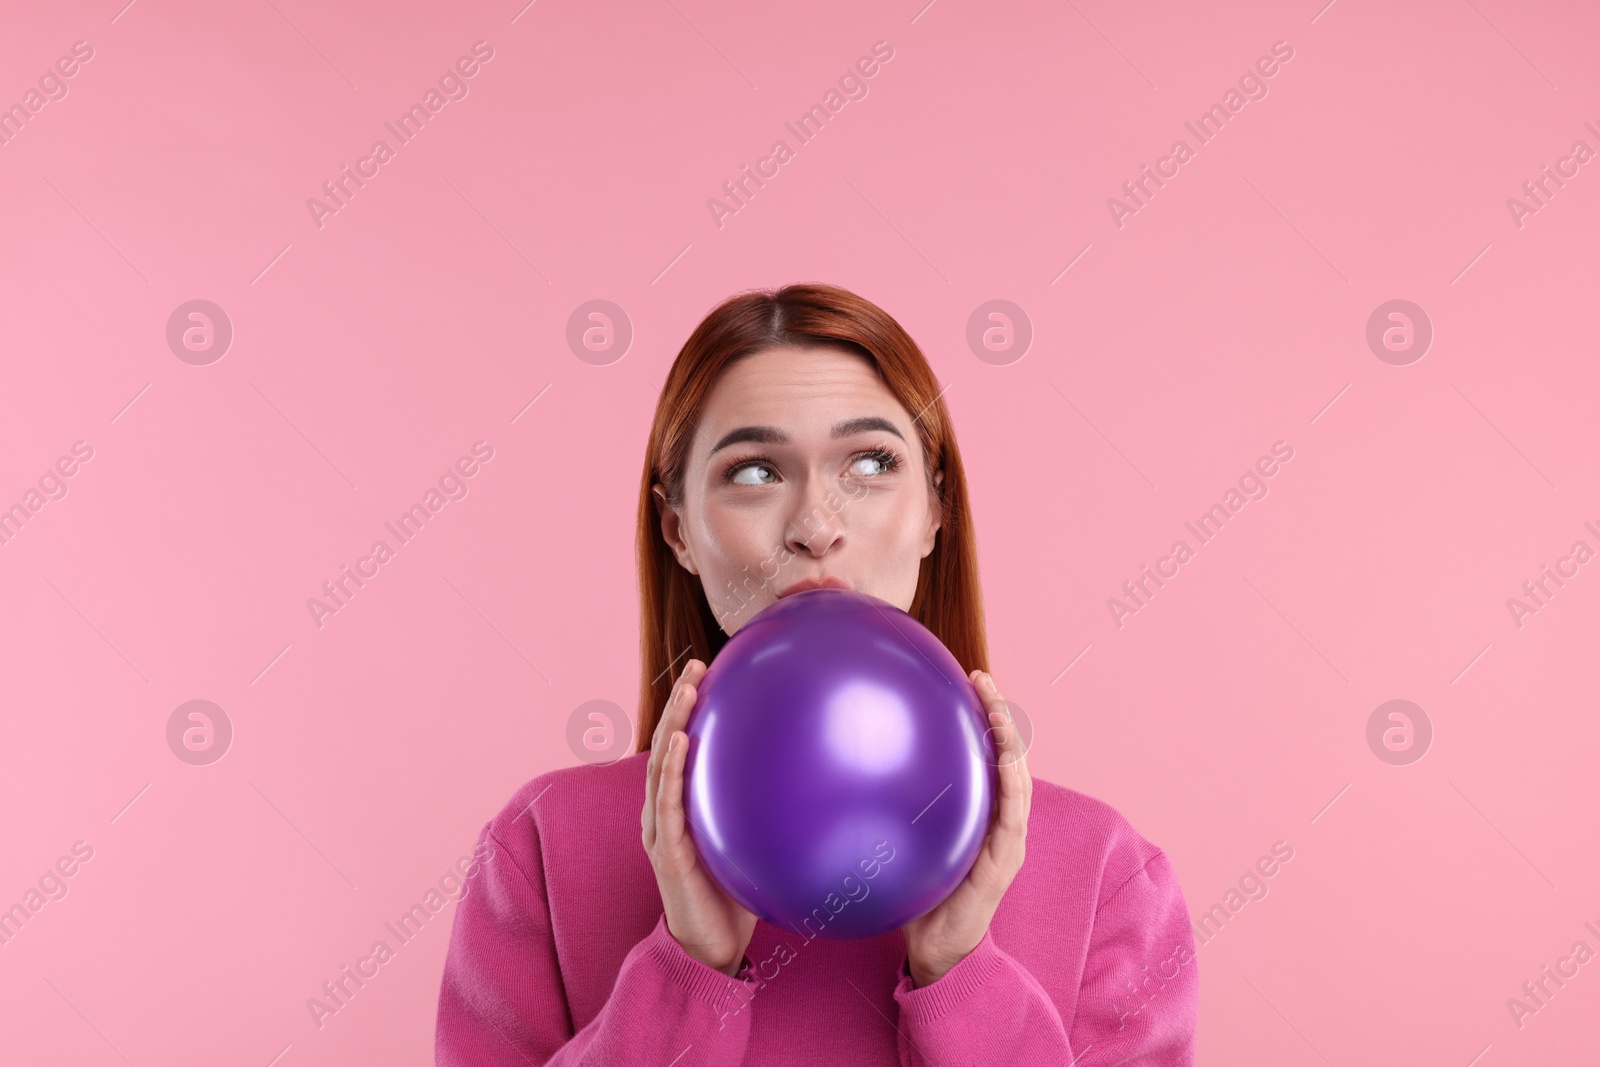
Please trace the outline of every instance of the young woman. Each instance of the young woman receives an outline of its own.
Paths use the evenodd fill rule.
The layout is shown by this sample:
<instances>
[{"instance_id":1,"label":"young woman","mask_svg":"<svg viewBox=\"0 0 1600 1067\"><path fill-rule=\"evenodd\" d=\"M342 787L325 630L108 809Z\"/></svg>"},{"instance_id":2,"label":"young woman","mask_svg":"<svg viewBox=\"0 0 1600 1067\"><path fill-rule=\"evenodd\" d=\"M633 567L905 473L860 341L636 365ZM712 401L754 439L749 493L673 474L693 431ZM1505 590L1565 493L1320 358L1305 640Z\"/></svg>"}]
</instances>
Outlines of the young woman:
<instances>
[{"instance_id":1,"label":"young woman","mask_svg":"<svg viewBox=\"0 0 1600 1067\"><path fill-rule=\"evenodd\" d=\"M818 284L736 295L708 314L677 355L657 404L640 490L638 521L642 669L637 752L610 765L565 767L533 778L483 827L478 845L492 853L459 901L442 979L435 1048L441 1067L542 1064L665 1067L807 1064L1193 1065L1198 990L1197 959L1185 901L1167 856L1103 801L1032 777L988 666L975 545L964 470L938 384L920 349L888 313L851 292ZM952 896L902 929L864 940L832 941L762 922L723 892L700 866L683 810L687 718L708 665L731 634L776 598L822 583L848 586L902 607L935 633L966 669L989 709L999 751L996 810L978 859Z\"/></svg>"}]
</instances>

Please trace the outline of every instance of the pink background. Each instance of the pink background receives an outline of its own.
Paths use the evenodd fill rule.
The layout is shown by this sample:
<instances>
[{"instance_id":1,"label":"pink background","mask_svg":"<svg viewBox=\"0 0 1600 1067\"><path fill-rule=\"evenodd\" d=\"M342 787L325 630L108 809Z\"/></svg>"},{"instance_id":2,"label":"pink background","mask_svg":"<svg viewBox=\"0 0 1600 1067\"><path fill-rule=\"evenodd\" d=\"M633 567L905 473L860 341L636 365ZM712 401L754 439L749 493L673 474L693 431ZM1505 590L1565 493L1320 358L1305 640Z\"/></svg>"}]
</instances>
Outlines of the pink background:
<instances>
[{"instance_id":1,"label":"pink background","mask_svg":"<svg viewBox=\"0 0 1600 1067\"><path fill-rule=\"evenodd\" d=\"M450 905L320 1029L305 1004L470 851L479 828L527 778L580 759L565 740L569 713L590 699L632 707L638 672L632 512L648 420L666 368L696 321L733 291L806 279L842 284L883 305L920 341L947 392L972 477L996 678L1037 725L1032 772L1112 802L1172 857L1197 920L1281 839L1295 855L1201 952L1200 1063L1554 1065L1600 1045L1600 961L1591 961L1519 1029L1505 1002L1600 924L1595 641L1600 565L1592 561L1519 628L1506 602L1600 523L1594 310L1600 162L1591 162L1519 227L1506 202L1600 124L1599 13L1580 2L1120 4L707 4L413 4L108 2L9 6L0 40L0 104L18 101L80 39L95 53L0 151L4 228L0 507L17 503L81 439L94 454L0 551L4 827L0 908L19 901L77 840L94 854L0 951L3 1059L81 1064L428 1064ZM306 204L479 39L495 52L428 126L319 229ZM494 458L320 630L305 605L480 439ZM1295 457L1122 628L1108 604L1278 441ZM1294 50L1254 100L1119 229L1107 205L1278 42ZM194 698L217 703L235 730L225 759L201 767L178 760L165 734L175 708ZM223 359L193 366L167 347L167 318L193 298L220 304L235 330ZM589 299L614 300L635 330L625 356L597 367L567 347L568 316ZM1364 339L1373 309L1395 298L1422 306L1435 337L1420 361L1391 366ZM1435 731L1423 760L1393 766L1367 746L1367 719L1390 699L1415 701ZM1021 306L1035 332L1023 358L994 366L967 346L968 317L992 298ZM809 145L784 130L881 39L895 53ZM782 137L796 156L720 229L705 202Z\"/></svg>"}]
</instances>

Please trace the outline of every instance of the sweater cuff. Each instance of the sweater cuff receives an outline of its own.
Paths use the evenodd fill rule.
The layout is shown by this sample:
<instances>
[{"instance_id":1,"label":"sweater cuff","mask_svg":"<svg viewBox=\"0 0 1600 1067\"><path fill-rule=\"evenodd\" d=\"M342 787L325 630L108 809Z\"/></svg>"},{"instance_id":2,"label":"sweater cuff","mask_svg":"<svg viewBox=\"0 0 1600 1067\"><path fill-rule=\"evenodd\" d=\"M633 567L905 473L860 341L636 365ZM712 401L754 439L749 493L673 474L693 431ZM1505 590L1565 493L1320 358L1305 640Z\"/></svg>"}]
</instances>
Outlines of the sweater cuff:
<instances>
[{"instance_id":1,"label":"sweater cuff","mask_svg":"<svg viewBox=\"0 0 1600 1067\"><path fill-rule=\"evenodd\" d=\"M742 977L752 968L747 955L742 958L737 978L728 976L688 954L668 929L664 913L644 943L648 956L672 984L680 987L716 1012L735 1011L749 1000L758 986L756 982Z\"/></svg>"},{"instance_id":2,"label":"sweater cuff","mask_svg":"<svg viewBox=\"0 0 1600 1067\"><path fill-rule=\"evenodd\" d=\"M972 951L942 976L927 986L916 988L909 973L908 959L902 963L900 979L894 991L894 997L899 1006L901 1015L918 1024L931 1023L966 1001L1004 965L1004 956L992 939L990 931L986 929L982 939Z\"/></svg>"}]
</instances>

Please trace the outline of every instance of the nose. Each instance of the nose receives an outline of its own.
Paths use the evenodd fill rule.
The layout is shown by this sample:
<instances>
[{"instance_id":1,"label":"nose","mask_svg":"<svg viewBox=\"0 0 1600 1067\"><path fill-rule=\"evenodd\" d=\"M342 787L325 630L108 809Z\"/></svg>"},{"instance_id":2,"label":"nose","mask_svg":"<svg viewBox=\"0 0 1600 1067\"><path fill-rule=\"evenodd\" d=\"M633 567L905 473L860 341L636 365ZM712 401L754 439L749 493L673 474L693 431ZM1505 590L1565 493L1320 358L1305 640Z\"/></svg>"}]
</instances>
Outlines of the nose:
<instances>
[{"instance_id":1,"label":"nose","mask_svg":"<svg viewBox=\"0 0 1600 1067\"><path fill-rule=\"evenodd\" d=\"M799 496L795 510L786 528L786 546L797 555L803 552L819 557L831 550L843 538L844 528L839 509L829 505L828 498L840 499L838 494L829 492L827 486L816 479L809 479L805 491Z\"/></svg>"}]
</instances>

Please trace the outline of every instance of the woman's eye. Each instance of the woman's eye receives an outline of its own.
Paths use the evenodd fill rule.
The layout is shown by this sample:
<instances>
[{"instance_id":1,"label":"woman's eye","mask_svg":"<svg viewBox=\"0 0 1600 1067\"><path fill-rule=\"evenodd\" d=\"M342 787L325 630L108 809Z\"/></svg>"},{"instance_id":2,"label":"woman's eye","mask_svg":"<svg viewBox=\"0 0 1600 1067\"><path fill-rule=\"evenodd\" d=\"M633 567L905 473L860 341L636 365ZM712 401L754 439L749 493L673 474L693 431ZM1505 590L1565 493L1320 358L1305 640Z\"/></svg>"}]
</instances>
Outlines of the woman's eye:
<instances>
[{"instance_id":1,"label":"woman's eye","mask_svg":"<svg viewBox=\"0 0 1600 1067\"><path fill-rule=\"evenodd\" d=\"M770 484L770 479L764 479L760 476L761 472L773 473L771 467L760 463L751 463L741 467L734 472L730 480L733 484L752 485L759 485Z\"/></svg>"},{"instance_id":2,"label":"woman's eye","mask_svg":"<svg viewBox=\"0 0 1600 1067\"><path fill-rule=\"evenodd\" d=\"M858 458L852 466L853 473L868 477L886 474L893 470L897 464L894 456L886 452L876 452L866 454Z\"/></svg>"}]
</instances>

